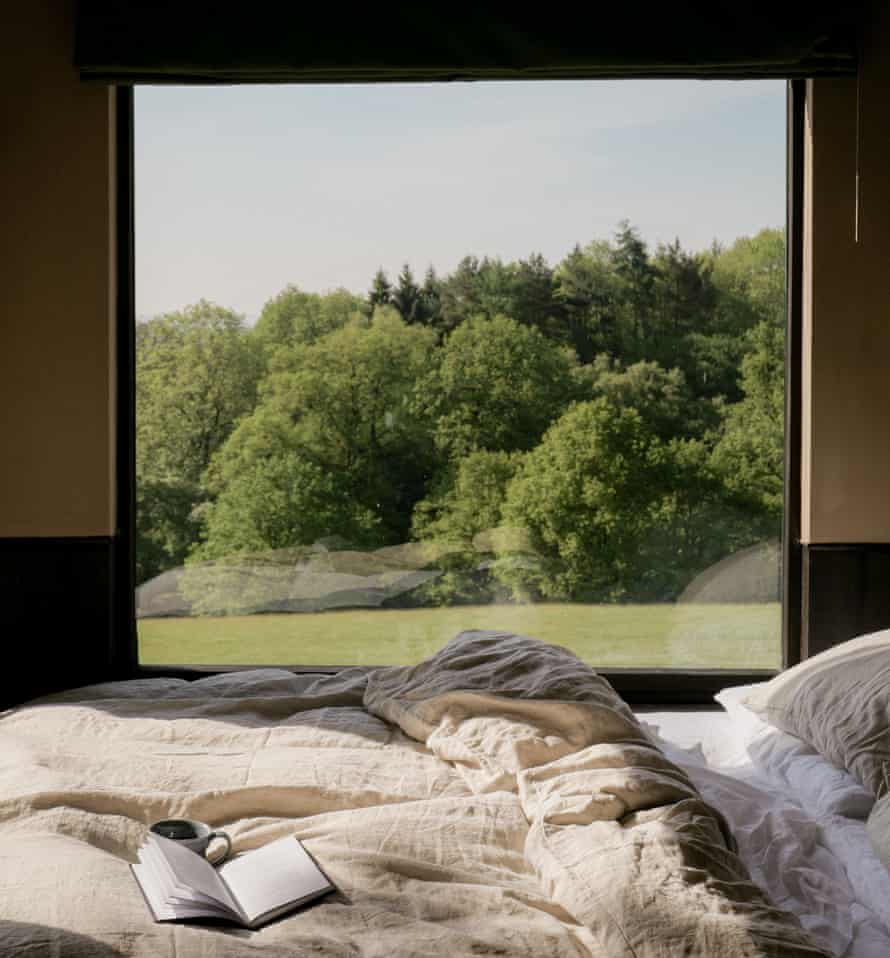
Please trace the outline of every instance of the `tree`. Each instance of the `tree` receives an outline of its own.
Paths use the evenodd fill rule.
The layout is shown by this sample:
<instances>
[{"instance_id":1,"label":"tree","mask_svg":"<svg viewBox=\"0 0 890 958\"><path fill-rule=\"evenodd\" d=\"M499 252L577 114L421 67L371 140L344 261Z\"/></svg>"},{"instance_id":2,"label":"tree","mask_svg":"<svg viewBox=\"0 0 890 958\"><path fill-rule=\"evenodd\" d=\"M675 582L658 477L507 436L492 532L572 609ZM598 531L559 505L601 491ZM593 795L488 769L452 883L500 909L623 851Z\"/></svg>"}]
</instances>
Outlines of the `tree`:
<instances>
[{"instance_id":1,"label":"tree","mask_svg":"<svg viewBox=\"0 0 890 958\"><path fill-rule=\"evenodd\" d=\"M262 345L268 359L279 347L311 343L362 314L363 300L344 289L338 289L323 295L304 292L290 284L275 297L266 303L253 330L253 335Z\"/></svg>"},{"instance_id":2,"label":"tree","mask_svg":"<svg viewBox=\"0 0 890 958\"><path fill-rule=\"evenodd\" d=\"M500 525L502 507L508 484L515 474L522 459L522 454L499 451L476 451L468 455L458 463L453 480L445 491L421 501L415 509L412 527L412 535L418 539L446 541L472 551L474 538Z\"/></svg>"},{"instance_id":3,"label":"tree","mask_svg":"<svg viewBox=\"0 0 890 958\"><path fill-rule=\"evenodd\" d=\"M137 326L136 369L137 574L140 582L183 562L198 529L196 509L208 496L203 480L205 468L239 421L254 405L262 362L259 348L247 332L243 317L203 300L194 306L150 320Z\"/></svg>"},{"instance_id":4,"label":"tree","mask_svg":"<svg viewBox=\"0 0 890 958\"><path fill-rule=\"evenodd\" d=\"M533 447L552 420L559 415L573 396L575 359L568 351L549 341L537 330L521 326L508 317L498 316L492 319L476 318L467 321L450 334L441 349L441 360L417 389L418 405L433 426L436 446L454 462L476 450L505 451L527 450Z\"/></svg>"},{"instance_id":5,"label":"tree","mask_svg":"<svg viewBox=\"0 0 890 958\"><path fill-rule=\"evenodd\" d=\"M136 534L135 538L136 582L141 584L169 569L182 564L199 535L200 527L196 507L202 495L200 487L172 476L154 477L142 470L137 472L136 493Z\"/></svg>"},{"instance_id":6,"label":"tree","mask_svg":"<svg viewBox=\"0 0 890 958\"><path fill-rule=\"evenodd\" d=\"M762 230L752 237L740 237L727 250L719 250L712 254L714 283L718 293L722 321L728 332L739 333L751 328L758 322L764 320L784 328L785 302L785 230L769 228Z\"/></svg>"},{"instance_id":7,"label":"tree","mask_svg":"<svg viewBox=\"0 0 890 958\"><path fill-rule=\"evenodd\" d=\"M136 361L137 399L137 467L145 473L173 476L198 484L211 458L228 437L238 419L252 409L262 366L259 352L248 335L243 316L203 300L197 304L144 323L138 338Z\"/></svg>"},{"instance_id":8,"label":"tree","mask_svg":"<svg viewBox=\"0 0 890 958\"><path fill-rule=\"evenodd\" d=\"M635 228L624 219L619 225L615 238L613 257L615 273L619 281L618 297L621 307L619 314L623 333L623 353L626 362L646 357L646 351L652 340L652 316L654 303L656 270L650 262L646 245Z\"/></svg>"},{"instance_id":9,"label":"tree","mask_svg":"<svg viewBox=\"0 0 890 958\"><path fill-rule=\"evenodd\" d=\"M716 411L712 404L695 399L690 393L683 372L676 368L668 370L653 361L643 360L626 368L606 355L600 355L585 371L593 397L606 397L617 407L635 409L652 432L661 439L701 436L707 429L718 426Z\"/></svg>"},{"instance_id":10,"label":"tree","mask_svg":"<svg viewBox=\"0 0 890 958\"><path fill-rule=\"evenodd\" d=\"M531 553L539 558L536 565L505 566L505 579L521 593L556 599L607 601L624 598L639 572L638 547L650 522L653 499L664 484L662 448L634 409L620 408L603 398L573 406L550 428L541 443L527 455L520 471L509 485L503 510L504 523L525 530Z\"/></svg>"},{"instance_id":11,"label":"tree","mask_svg":"<svg viewBox=\"0 0 890 958\"><path fill-rule=\"evenodd\" d=\"M565 334L564 324L565 320L561 306L557 299L554 272L540 253L532 253L527 260L520 260L513 270L511 305L506 313L522 325L536 328L550 338L571 344Z\"/></svg>"},{"instance_id":12,"label":"tree","mask_svg":"<svg viewBox=\"0 0 890 958\"><path fill-rule=\"evenodd\" d=\"M472 602L487 602L505 597L503 588L491 574L491 559L501 519L501 511L508 483L516 473L522 458L522 453L478 451L467 456L441 479L442 489L418 503L414 510L412 533L414 537L437 547L440 552L437 562L441 575L425 585L415 597L416 601L437 605Z\"/></svg>"},{"instance_id":13,"label":"tree","mask_svg":"<svg viewBox=\"0 0 890 958\"><path fill-rule=\"evenodd\" d=\"M581 363L589 363L599 352L620 357L622 350L618 316L620 285L614 269L614 258L611 246L605 242L597 242L583 249L577 244L558 266L554 274L555 287L554 296L561 309L561 315L564 319L566 340L572 345Z\"/></svg>"},{"instance_id":14,"label":"tree","mask_svg":"<svg viewBox=\"0 0 890 958\"><path fill-rule=\"evenodd\" d=\"M731 362L720 369L714 362L718 355L714 347L729 345L714 339L717 292L712 281L713 263L701 254L686 253L680 246L679 239L658 247L653 264L655 271L650 341L645 346L646 358L654 359L664 366L675 366L683 371L696 396L736 395L735 375L739 358L738 351L727 350ZM704 370L698 365L705 356L709 362ZM710 346L710 351L704 351L703 345Z\"/></svg>"},{"instance_id":15,"label":"tree","mask_svg":"<svg viewBox=\"0 0 890 958\"><path fill-rule=\"evenodd\" d=\"M502 513L504 524L522 532L514 538L525 554L517 557L517 547L504 539L497 574L520 595L588 601L666 601L674 599L693 576L727 554L758 539L745 513L727 499L722 481L710 464L708 447L700 440L659 439L635 409L623 408L604 398L573 406L547 433L540 445L525 457L521 469L508 486Z\"/></svg>"},{"instance_id":16,"label":"tree","mask_svg":"<svg viewBox=\"0 0 890 958\"><path fill-rule=\"evenodd\" d=\"M410 267L406 262L398 278L398 285L390 297L391 303L398 311L405 323L412 324L421 321L421 292L415 281Z\"/></svg>"},{"instance_id":17,"label":"tree","mask_svg":"<svg viewBox=\"0 0 890 958\"><path fill-rule=\"evenodd\" d=\"M336 475L349 501L378 517L381 541L402 541L407 538L413 504L425 494L431 468L432 445L426 424L418 419L412 405L415 383L427 373L434 359L435 333L418 326L407 326L391 307L378 308L369 324L357 320L311 344L278 355L276 366L264 385L263 396L255 411L242 423L219 454L210 471L214 491L221 497L257 459L274 459L289 451L327 474Z\"/></svg>"},{"instance_id":18,"label":"tree","mask_svg":"<svg viewBox=\"0 0 890 958\"><path fill-rule=\"evenodd\" d=\"M727 408L722 435L714 451L714 464L737 501L752 511L753 516L771 524L771 533L776 534L783 510L784 430L784 333L775 323L763 320L748 335L750 350L742 361L742 401Z\"/></svg>"},{"instance_id":19,"label":"tree","mask_svg":"<svg viewBox=\"0 0 890 958\"><path fill-rule=\"evenodd\" d=\"M465 256L454 271L440 283L440 332L443 337L455 329L472 316L479 315L482 311L479 292L479 281L480 263L476 256Z\"/></svg>"},{"instance_id":20,"label":"tree","mask_svg":"<svg viewBox=\"0 0 890 958\"><path fill-rule=\"evenodd\" d=\"M379 521L371 511L354 500L346 477L304 458L296 451L283 449L271 457L254 459L230 479L215 502L209 506L204 517L206 529L205 540L193 555L192 559L203 560L305 545L332 534L343 537L356 545L374 544L379 537Z\"/></svg>"},{"instance_id":21,"label":"tree","mask_svg":"<svg viewBox=\"0 0 890 958\"><path fill-rule=\"evenodd\" d=\"M433 267L429 266L426 272L423 285L420 291L419 321L423 324L437 330L441 328L441 284Z\"/></svg>"},{"instance_id":22,"label":"tree","mask_svg":"<svg viewBox=\"0 0 890 958\"><path fill-rule=\"evenodd\" d=\"M390 305L392 300L392 286L388 279L386 274L381 267L375 274L373 281L371 290L368 296L368 301L372 310L377 307Z\"/></svg>"}]
</instances>

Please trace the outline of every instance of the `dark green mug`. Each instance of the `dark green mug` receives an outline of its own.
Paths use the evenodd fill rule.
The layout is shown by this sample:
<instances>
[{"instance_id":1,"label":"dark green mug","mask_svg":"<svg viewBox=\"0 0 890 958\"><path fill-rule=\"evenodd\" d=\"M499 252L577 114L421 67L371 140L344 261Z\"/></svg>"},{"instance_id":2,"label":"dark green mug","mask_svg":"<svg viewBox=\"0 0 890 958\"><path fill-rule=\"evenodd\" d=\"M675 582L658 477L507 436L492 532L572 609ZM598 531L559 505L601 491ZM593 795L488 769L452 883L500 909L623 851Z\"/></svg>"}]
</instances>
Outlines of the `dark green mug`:
<instances>
[{"instance_id":1,"label":"dark green mug","mask_svg":"<svg viewBox=\"0 0 890 958\"><path fill-rule=\"evenodd\" d=\"M219 839L225 842L225 849L222 855L210 860L211 865L220 865L231 853L231 839L224 831L214 830L207 824L199 821L184 819L169 819L156 822L150 826L150 831L165 838L175 841L201 856L205 857L208 846L213 839Z\"/></svg>"}]
</instances>

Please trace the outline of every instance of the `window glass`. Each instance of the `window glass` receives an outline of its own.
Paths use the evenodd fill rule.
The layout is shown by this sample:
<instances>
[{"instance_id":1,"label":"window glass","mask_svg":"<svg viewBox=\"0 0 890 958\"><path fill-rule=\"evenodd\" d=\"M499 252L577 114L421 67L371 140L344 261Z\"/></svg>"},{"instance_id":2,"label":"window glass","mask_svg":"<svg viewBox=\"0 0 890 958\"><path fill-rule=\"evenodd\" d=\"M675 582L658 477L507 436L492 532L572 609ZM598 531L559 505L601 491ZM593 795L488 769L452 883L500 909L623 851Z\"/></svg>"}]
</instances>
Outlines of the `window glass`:
<instances>
[{"instance_id":1,"label":"window glass","mask_svg":"<svg viewBox=\"0 0 890 958\"><path fill-rule=\"evenodd\" d=\"M137 611L141 663L373 665L416 662L466 627L520 631L573 649L594 666L773 669L781 665L780 610L784 385L785 84L777 81L581 81L577 82L138 88L136 93Z\"/></svg>"}]
</instances>

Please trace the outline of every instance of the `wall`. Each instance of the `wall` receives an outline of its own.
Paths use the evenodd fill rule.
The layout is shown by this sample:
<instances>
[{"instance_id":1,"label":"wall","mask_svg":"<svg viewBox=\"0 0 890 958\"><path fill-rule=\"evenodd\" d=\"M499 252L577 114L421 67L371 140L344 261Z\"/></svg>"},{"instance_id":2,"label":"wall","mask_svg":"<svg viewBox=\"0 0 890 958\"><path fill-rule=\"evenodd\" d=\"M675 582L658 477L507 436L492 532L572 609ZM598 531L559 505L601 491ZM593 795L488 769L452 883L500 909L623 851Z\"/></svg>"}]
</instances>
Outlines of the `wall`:
<instances>
[{"instance_id":1,"label":"wall","mask_svg":"<svg viewBox=\"0 0 890 958\"><path fill-rule=\"evenodd\" d=\"M4 4L0 13L0 78L3 142L0 152L0 271L0 633L23 667L0 669L0 706L56 687L81 684L108 673L111 665L111 597L115 523L114 438L113 237L112 119L113 90L82 85L72 64L74 0L31 0L27 3Z\"/></svg>"},{"instance_id":2,"label":"wall","mask_svg":"<svg viewBox=\"0 0 890 958\"><path fill-rule=\"evenodd\" d=\"M855 201L857 101L857 80L820 80L809 83L811 129L813 138L811 231L812 281L810 316L806 319L812 364L809 404L809 506L802 517L802 538L806 543L890 542L890 274L890 110L890 8L884 8L864 47L859 95L860 239L855 241Z\"/></svg>"},{"instance_id":3,"label":"wall","mask_svg":"<svg viewBox=\"0 0 890 958\"><path fill-rule=\"evenodd\" d=\"M102 537L114 533L113 463L111 277L111 93L107 88L82 85L72 64L73 0L31 0L25 4L8 4L0 29L0 87L3 91L4 148L0 152L0 197L4 227L0 235L2 326L0 334L0 432L3 466L0 470L0 537Z\"/></svg>"},{"instance_id":4,"label":"wall","mask_svg":"<svg viewBox=\"0 0 890 958\"><path fill-rule=\"evenodd\" d=\"M809 623L809 652L861 632L890 626L890 474L890 161L890 6L875 3L869 29L865 32L859 79L811 80L807 92L806 194L808 208L805 215L804 368L801 537L804 544L804 617ZM856 191L857 157L860 179L859 234L856 239Z\"/></svg>"}]
</instances>

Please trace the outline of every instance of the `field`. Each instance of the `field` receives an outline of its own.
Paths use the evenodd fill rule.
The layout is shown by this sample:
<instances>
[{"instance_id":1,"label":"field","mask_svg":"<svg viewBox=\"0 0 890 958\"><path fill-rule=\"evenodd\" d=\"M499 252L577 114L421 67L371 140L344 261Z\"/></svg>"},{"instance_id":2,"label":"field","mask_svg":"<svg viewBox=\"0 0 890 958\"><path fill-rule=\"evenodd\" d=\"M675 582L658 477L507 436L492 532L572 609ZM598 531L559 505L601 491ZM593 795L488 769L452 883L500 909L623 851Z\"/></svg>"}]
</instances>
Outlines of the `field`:
<instances>
[{"instance_id":1,"label":"field","mask_svg":"<svg viewBox=\"0 0 890 958\"><path fill-rule=\"evenodd\" d=\"M141 619L138 624L140 662L144 664L242 664L361 665L412 664L431 654L462 629L475 628L519 632L569 648L592 665L616 667L738 668L780 668L780 605L768 604L597 605L565 604L464 606L439 609L385 610L376 609L252 616Z\"/></svg>"}]
</instances>

